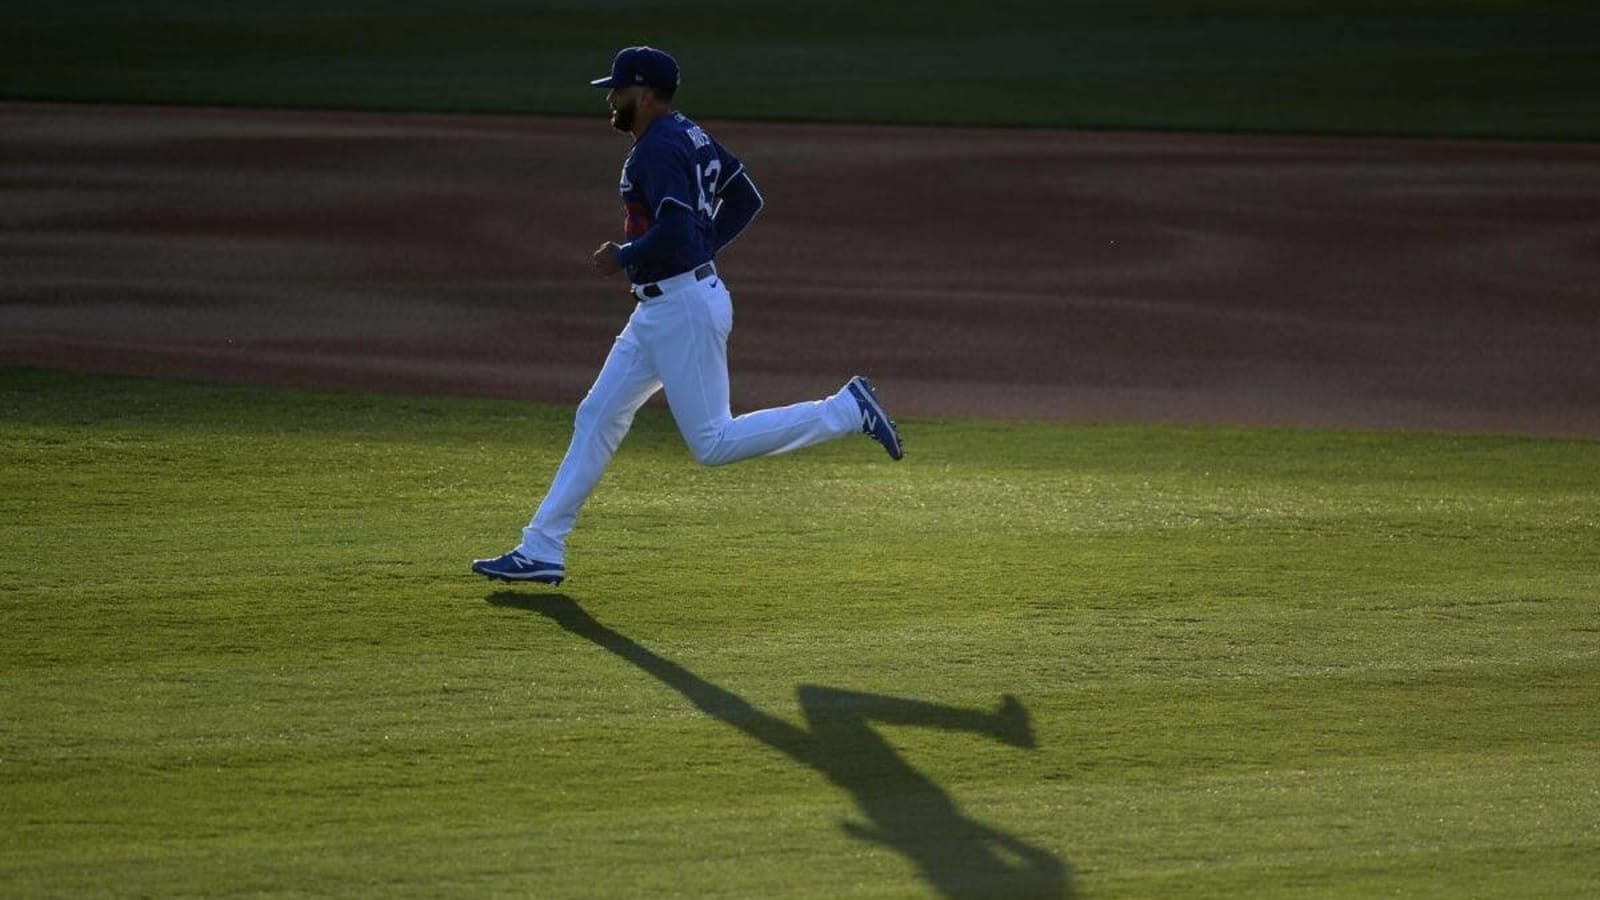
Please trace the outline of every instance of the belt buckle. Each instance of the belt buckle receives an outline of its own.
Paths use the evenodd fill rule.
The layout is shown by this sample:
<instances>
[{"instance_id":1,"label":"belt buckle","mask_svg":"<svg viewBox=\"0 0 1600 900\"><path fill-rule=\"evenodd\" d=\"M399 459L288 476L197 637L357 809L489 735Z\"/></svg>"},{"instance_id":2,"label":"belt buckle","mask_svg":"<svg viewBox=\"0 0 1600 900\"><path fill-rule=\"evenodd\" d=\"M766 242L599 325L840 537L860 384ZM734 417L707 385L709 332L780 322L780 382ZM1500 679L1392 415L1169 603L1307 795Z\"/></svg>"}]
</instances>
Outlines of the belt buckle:
<instances>
[{"instance_id":1,"label":"belt buckle","mask_svg":"<svg viewBox=\"0 0 1600 900\"><path fill-rule=\"evenodd\" d=\"M658 282L653 282L636 287L637 294L646 299L653 299L661 297L664 292L660 287ZM702 281L716 274L714 263L708 262L692 269L692 275L696 281Z\"/></svg>"}]
</instances>

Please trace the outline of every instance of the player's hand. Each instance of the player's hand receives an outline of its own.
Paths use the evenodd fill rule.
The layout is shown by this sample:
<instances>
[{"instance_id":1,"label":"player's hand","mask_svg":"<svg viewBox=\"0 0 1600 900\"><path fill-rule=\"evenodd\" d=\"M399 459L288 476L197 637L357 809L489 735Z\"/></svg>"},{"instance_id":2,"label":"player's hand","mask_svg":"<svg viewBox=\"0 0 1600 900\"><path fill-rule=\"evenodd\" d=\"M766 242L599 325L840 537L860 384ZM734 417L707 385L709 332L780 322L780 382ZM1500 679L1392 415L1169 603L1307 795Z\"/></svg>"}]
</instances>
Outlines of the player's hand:
<instances>
[{"instance_id":1,"label":"player's hand","mask_svg":"<svg viewBox=\"0 0 1600 900\"><path fill-rule=\"evenodd\" d=\"M608 277L617 274L622 268L616 257L617 252L621 249L619 245L611 241L605 241L593 255L593 267L604 276Z\"/></svg>"}]
</instances>

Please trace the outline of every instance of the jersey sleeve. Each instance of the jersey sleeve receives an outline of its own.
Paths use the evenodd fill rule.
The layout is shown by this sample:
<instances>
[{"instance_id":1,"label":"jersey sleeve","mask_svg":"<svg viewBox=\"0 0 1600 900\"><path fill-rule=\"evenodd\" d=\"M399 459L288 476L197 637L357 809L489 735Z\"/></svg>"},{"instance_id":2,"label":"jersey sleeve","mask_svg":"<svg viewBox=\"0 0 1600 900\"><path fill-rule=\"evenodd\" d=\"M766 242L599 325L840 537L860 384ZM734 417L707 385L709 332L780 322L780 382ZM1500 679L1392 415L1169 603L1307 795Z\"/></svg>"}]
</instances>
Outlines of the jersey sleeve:
<instances>
[{"instance_id":1,"label":"jersey sleeve","mask_svg":"<svg viewBox=\"0 0 1600 900\"><path fill-rule=\"evenodd\" d=\"M736 180L744 170L744 166L738 158L719 143L713 140L712 145L720 165L719 177L715 189L716 195L720 196L725 188Z\"/></svg>"},{"instance_id":2,"label":"jersey sleeve","mask_svg":"<svg viewBox=\"0 0 1600 900\"><path fill-rule=\"evenodd\" d=\"M748 173L742 171L726 184L718 199L717 210L713 223L714 229L713 242L714 252L719 253L743 232L763 205L763 201Z\"/></svg>"},{"instance_id":3,"label":"jersey sleeve","mask_svg":"<svg viewBox=\"0 0 1600 900\"><path fill-rule=\"evenodd\" d=\"M652 152L636 155L630 175L633 184L641 188L652 220L660 220L663 205L670 202L680 205L692 212L696 209L696 187L691 181L691 163L681 158L672 148L658 145L651 148Z\"/></svg>"}]
</instances>

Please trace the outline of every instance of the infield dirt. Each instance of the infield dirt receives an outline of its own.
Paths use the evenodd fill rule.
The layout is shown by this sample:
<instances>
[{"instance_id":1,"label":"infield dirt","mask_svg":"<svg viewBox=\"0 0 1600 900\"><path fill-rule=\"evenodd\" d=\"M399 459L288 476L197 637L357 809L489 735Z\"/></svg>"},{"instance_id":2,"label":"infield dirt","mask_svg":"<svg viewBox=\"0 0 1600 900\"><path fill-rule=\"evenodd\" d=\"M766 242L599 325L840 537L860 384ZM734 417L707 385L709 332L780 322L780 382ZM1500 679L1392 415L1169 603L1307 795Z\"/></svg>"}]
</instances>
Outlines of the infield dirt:
<instances>
[{"instance_id":1,"label":"infield dirt","mask_svg":"<svg viewBox=\"0 0 1600 900\"><path fill-rule=\"evenodd\" d=\"M756 222L720 259L738 311L730 355L735 412L831 393L854 371L872 375L895 414L1327 427L1416 428L1600 437L1600 145L705 122L747 164L767 202ZM589 252L621 231L616 181L628 139L589 119L0 104L0 363L366 390L481 395L574 404L584 393L633 303L622 286L589 270Z\"/></svg>"}]
</instances>

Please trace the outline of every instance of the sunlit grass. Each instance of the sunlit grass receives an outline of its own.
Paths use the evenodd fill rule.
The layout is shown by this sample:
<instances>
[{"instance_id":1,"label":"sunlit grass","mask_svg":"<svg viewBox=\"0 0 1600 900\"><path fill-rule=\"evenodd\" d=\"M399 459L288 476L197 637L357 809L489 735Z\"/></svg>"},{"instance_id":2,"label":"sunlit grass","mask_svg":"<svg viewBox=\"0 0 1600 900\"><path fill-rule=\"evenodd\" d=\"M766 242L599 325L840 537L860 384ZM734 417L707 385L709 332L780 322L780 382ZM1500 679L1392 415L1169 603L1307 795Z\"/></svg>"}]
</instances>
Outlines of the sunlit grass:
<instances>
[{"instance_id":1,"label":"sunlit grass","mask_svg":"<svg viewBox=\"0 0 1600 900\"><path fill-rule=\"evenodd\" d=\"M912 455L896 465L865 439L715 470L695 467L665 415L644 413L579 524L563 590L502 589L467 573L469 560L510 547L566 445L571 410L509 403L319 394L12 370L0 375L0 880L14 896L110 895L951 896L1584 896L1597 886L1600 644L1593 570L1600 543L1600 443L1517 438L909 421Z\"/></svg>"}]
</instances>

